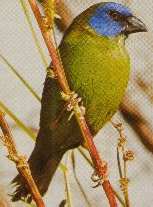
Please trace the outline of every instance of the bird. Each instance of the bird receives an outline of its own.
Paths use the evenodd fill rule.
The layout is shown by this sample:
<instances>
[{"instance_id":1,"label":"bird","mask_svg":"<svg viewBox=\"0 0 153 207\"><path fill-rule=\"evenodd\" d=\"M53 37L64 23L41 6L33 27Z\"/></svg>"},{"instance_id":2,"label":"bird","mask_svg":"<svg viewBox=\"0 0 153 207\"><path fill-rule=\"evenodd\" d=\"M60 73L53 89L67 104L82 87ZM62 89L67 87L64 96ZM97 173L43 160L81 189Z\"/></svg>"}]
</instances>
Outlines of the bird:
<instances>
[{"instance_id":1,"label":"bird","mask_svg":"<svg viewBox=\"0 0 153 207\"><path fill-rule=\"evenodd\" d=\"M126 40L130 34L140 32L147 32L146 25L140 19L135 16L129 8L121 4L113 2L101 2L91 6L84 11L75 18L65 33L61 42L58 48L67 79L71 90L78 94L81 98L85 109L85 118L93 136L95 136L112 117L117 110L121 102L128 84L130 69L130 57L125 45ZM69 119L70 113L65 102L61 96L61 89L55 77L51 77L47 74L45 81L42 96L40 118L40 128L37 137L35 146L28 161L31 171L33 177L42 196L46 193L53 177L65 152L84 144L82 135L80 129L74 116ZM12 201L25 200L30 203L32 201L28 188L21 177L19 175L11 182L17 185L12 197Z\"/></svg>"}]
</instances>

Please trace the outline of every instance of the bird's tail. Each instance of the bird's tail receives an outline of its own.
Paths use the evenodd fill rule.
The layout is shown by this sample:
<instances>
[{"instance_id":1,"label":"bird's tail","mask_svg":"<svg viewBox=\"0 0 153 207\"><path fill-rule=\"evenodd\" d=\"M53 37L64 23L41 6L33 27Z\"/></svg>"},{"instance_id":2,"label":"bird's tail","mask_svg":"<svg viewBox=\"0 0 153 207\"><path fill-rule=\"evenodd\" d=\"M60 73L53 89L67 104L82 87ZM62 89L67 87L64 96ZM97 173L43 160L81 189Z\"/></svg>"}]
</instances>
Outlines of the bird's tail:
<instances>
[{"instance_id":1,"label":"bird's tail","mask_svg":"<svg viewBox=\"0 0 153 207\"><path fill-rule=\"evenodd\" d=\"M51 152L52 150L45 149L45 147L40 148L40 143L38 144L39 148L37 146L37 142L33 152L32 153L29 160L29 164L33 178L42 196L45 194L48 189L48 187L57 168L63 156L64 152L59 152L53 153ZM25 201L30 203L32 199L31 195L30 195L27 187L20 175L18 175L13 179L12 183L16 185L16 189L12 196L12 201L24 200Z\"/></svg>"}]
</instances>

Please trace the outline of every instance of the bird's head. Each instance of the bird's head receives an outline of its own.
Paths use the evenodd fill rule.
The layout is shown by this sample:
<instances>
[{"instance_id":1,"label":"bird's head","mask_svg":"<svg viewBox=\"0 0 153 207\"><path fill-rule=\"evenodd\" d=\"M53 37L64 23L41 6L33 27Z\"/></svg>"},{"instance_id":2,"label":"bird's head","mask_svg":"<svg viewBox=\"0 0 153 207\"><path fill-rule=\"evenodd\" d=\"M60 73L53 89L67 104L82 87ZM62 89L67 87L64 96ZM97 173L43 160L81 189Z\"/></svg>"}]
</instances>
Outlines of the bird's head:
<instances>
[{"instance_id":1,"label":"bird's head","mask_svg":"<svg viewBox=\"0 0 153 207\"><path fill-rule=\"evenodd\" d=\"M90 26L99 34L103 36L110 37L116 36L120 34L125 34L126 36L132 33L141 32L146 32L147 30L145 25L141 20L134 16L129 8L120 4L111 2L107 2L109 3L99 4L99 5L94 12L90 18L89 21Z\"/></svg>"}]
</instances>

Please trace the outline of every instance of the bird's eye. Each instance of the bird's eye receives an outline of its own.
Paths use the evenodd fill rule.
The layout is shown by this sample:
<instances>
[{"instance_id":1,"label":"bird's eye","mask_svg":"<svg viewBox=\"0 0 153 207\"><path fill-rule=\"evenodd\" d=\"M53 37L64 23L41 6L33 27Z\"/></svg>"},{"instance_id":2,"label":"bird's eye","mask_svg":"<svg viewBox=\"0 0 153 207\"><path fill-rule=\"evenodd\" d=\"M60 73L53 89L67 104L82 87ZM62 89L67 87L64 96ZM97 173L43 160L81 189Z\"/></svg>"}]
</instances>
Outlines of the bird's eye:
<instances>
[{"instance_id":1,"label":"bird's eye","mask_svg":"<svg viewBox=\"0 0 153 207\"><path fill-rule=\"evenodd\" d=\"M111 18L115 20L118 20L120 15L117 11L110 10L108 13Z\"/></svg>"}]
</instances>

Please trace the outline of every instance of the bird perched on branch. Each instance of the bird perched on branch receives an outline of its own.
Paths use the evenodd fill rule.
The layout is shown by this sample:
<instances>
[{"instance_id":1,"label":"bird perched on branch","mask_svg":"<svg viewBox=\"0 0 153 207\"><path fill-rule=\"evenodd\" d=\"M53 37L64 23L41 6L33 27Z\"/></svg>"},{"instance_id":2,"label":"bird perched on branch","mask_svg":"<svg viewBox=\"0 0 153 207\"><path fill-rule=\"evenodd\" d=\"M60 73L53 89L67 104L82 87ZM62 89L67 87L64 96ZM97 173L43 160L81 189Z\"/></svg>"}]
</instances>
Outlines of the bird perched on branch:
<instances>
[{"instance_id":1,"label":"bird perched on branch","mask_svg":"<svg viewBox=\"0 0 153 207\"><path fill-rule=\"evenodd\" d=\"M129 34L139 32L147 32L146 28L142 21L135 17L127 7L117 3L108 2L93 5L74 19L74 20L66 32L60 45L59 50L65 71L67 79L70 85L71 90L76 92L82 99L86 109L85 118L94 137L107 121L109 121L117 110L125 91L129 79L130 63L130 59L125 47L125 41ZM68 121L70 114L67 109L65 102L61 99L61 90L56 79L47 76L45 82L41 103L40 128L37 138L35 147L29 159L29 163L33 177L42 195L46 192L53 176L65 152L70 149L77 147L83 143L83 138L74 116ZM15 201L29 197L28 189L19 175L12 181L17 184L17 188L13 195L12 200Z\"/></svg>"}]
</instances>

